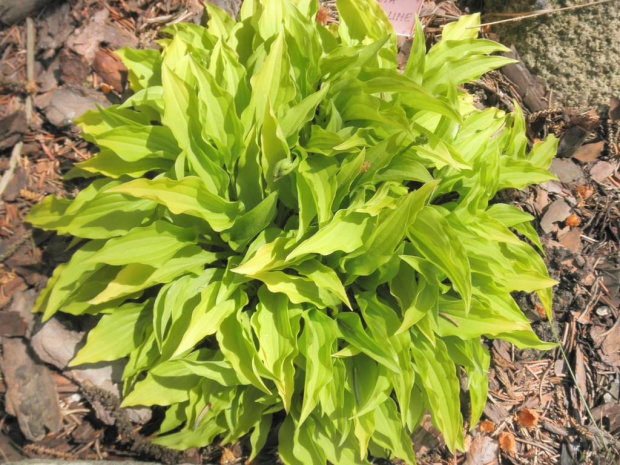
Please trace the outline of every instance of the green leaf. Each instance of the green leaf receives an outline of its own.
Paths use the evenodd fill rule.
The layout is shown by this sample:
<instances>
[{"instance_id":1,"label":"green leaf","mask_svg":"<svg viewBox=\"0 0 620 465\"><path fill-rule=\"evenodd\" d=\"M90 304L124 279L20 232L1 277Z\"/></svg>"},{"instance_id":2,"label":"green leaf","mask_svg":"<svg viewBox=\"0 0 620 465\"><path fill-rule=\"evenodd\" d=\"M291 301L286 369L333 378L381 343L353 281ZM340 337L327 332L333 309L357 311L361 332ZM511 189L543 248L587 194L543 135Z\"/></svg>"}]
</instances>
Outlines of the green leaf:
<instances>
[{"instance_id":1,"label":"green leaf","mask_svg":"<svg viewBox=\"0 0 620 465\"><path fill-rule=\"evenodd\" d=\"M372 338L363 328L360 317L356 313L345 312L339 314L336 320L344 340L360 351L396 373L400 372L400 368L398 364L398 359L396 355L385 348L383 341L380 342Z\"/></svg>"},{"instance_id":2,"label":"green leaf","mask_svg":"<svg viewBox=\"0 0 620 465\"><path fill-rule=\"evenodd\" d=\"M144 323L141 318L150 302L141 303L132 303L121 306L111 314L103 316L95 328L90 331L86 343L68 365L75 366L90 363L115 360L126 356L142 342Z\"/></svg>"},{"instance_id":3,"label":"green leaf","mask_svg":"<svg viewBox=\"0 0 620 465\"><path fill-rule=\"evenodd\" d=\"M198 177L187 177L178 181L166 178L161 178L153 180L143 179L134 180L116 187L109 191L128 195L134 197L151 200L164 206L175 214L185 214L202 219L208 223L215 231L221 231L231 228L237 215L241 214L241 205L237 202L230 202L210 192Z\"/></svg>"},{"instance_id":4,"label":"green leaf","mask_svg":"<svg viewBox=\"0 0 620 465\"><path fill-rule=\"evenodd\" d=\"M471 272L468 258L463 247L460 242L459 238L448 222L438 211L431 207L428 207L419 212L408 233L408 237L425 258L436 264L450 279L452 283L463 299L467 310L470 305L472 292L471 287Z\"/></svg>"},{"instance_id":5,"label":"green leaf","mask_svg":"<svg viewBox=\"0 0 620 465\"><path fill-rule=\"evenodd\" d=\"M346 253L350 253L362 247L373 227L374 223L369 215L341 210L334 215L332 220L311 237L303 242L292 251L286 258L287 261L291 261L295 258L310 254L329 255L337 251L341 251Z\"/></svg>"},{"instance_id":6,"label":"green leaf","mask_svg":"<svg viewBox=\"0 0 620 465\"><path fill-rule=\"evenodd\" d=\"M125 66L128 70L128 77L131 87L134 92L153 86L161 85L161 71L160 73L162 59L160 53L155 50L134 50L126 47L115 52L120 58Z\"/></svg>"},{"instance_id":7,"label":"green leaf","mask_svg":"<svg viewBox=\"0 0 620 465\"><path fill-rule=\"evenodd\" d=\"M338 334L337 328L332 319L318 310L312 309L303 313L304 328L300 344L300 351L305 358L305 374L303 403L299 419L299 424L303 423L313 411L319 402L319 394L332 379L333 364L332 359L332 353Z\"/></svg>"},{"instance_id":8,"label":"green leaf","mask_svg":"<svg viewBox=\"0 0 620 465\"><path fill-rule=\"evenodd\" d=\"M102 246L100 250L82 262L85 265L97 264L122 265L133 263L155 266L170 258L183 248L196 240L193 232L173 225L163 221L157 221L149 226L142 228L135 228L122 237L110 239Z\"/></svg>"},{"instance_id":9,"label":"green leaf","mask_svg":"<svg viewBox=\"0 0 620 465\"><path fill-rule=\"evenodd\" d=\"M426 184L422 187L404 197L396 208L380 219L380 223L374 233L365 245L365 251L363 255L345 261L345 267L350 276L367 276L389 260L397 246L401 242L407 231L414 223L418 214L423 211L425 204L438 184L437 180ZM401 233L395 234L396 230Z\"/></svg>"},{"instance_id":10,"label":"green leaf","mask_svg":"<svg viewBox=\"0 0 620 465\"><path fill-rule=\"evenodd\" d=\"M293 362L298 352L297 345L297 333L299 328L289 316L291 309L287 298L281 294L273 294L264 287L260 287L258 294L259 302L257 310L252 319L254 331L260 341L258 355L264 365L274 377L274 382L282 400L285 411L289 412L294 389L295 368Z\"/></svg>"},{"instance_id":11,"label":"green leaf","mask_svg":"<svg viewBox=\"0 0 620 465\"><path fill-rule=\"evenodd\" d=\"M415 364L427 397L432 414L431 418L435 427L442 433L450 450L463 449L462 417L460 412L459 391L459 383L456 373L456 368L450 359L444 341L437 340L434 347L423 337L412 337L413 341L411 348L415 360Z\"/></svg>"}]
</instances>

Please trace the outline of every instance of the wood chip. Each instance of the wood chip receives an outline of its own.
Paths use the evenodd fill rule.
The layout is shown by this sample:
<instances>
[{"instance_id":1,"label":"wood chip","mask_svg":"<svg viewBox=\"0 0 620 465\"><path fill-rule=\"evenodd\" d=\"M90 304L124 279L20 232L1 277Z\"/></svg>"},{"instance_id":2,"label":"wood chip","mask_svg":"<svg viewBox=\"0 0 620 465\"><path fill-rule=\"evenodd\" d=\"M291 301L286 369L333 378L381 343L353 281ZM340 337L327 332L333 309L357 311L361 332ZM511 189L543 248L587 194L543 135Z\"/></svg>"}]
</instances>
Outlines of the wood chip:
<instances>
[{"instance_id":1,"label":"wood chip","mask_svg":"<svg viewBox=\"0 0 620 465\"><path fill-rule=\"evenodd\" d=\"M2 363L2 371L7 386L6 401L6 408L7 412L17 417L20 429L26 438L32 441L42 440L48 432L57 433L61 427L61 418L55 384L48 370L44 365L38 364L29 356L26 344L19 338L3 338L2 345L4 359Z\"/></svg>"},{"instance_id":2,"label":"wood chip","mask_svg":"<svg viewBox=\"0 0 620 465\"><path fill-rule=\"evenodd\" d=\"M497 459L498 445L494 440L487 436L476 436L473 440L466 454L466 458L465 465L495 465L498 463Z\"/></svg>"},{"instance_id":3,"label":"wood chip","mask_svg":"<svg viewBox=\"0 0 620 465\"><path fill-rule=\"evenodd\" d=\"M603 151L605 146L605 142L603 141L594 143L588 144L582 146L573 157L583 163L588 163L596 161L599 158Z\"/></svg>"}]
</instances>

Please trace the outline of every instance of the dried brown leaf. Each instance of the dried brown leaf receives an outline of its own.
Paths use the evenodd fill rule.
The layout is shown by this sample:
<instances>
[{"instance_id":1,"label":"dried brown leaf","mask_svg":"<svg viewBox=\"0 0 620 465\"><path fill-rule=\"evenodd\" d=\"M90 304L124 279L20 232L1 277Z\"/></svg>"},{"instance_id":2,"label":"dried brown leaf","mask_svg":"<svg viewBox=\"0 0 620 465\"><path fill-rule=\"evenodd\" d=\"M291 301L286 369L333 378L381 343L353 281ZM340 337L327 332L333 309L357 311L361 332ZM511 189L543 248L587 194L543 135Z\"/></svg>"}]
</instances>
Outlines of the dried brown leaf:
<instances>
[{"instance_id":1,"label":"dried brown leaf","mask_svg":"<svg viewBox=\"0 0 620 465\"><path fill-rule=\"evenodd\" d=\"M490 434L494 432L495 430L495 425L492 421L488 420L483 420L479 425L479 429L482 433L486 433Z\"/></svg>"},{"instance_id":2,"label":"dried brown leaf","mask_svg":"<svg viewBox=\"0 0 620 465\"><path fill-rule=\"evenodd\" d=\"M513 434L509 432L502 432L499 436L498 440L501 450L512 456L514 456L516 452L516 443L515 438Z\"/></svg>"},{"instance_id":3,"label":"dried brown leaf","mask_svg":"<svg viewBox=\"0 0 620 465\"><path fill-rule=\"evenodd\" d=\"M527 408L522 408L517 414L516 420L519 425L529 429L536 427L538 424L538 417L539 417L538 413Z\"/></svg>"},{"instance_id":4,"label":"dried brown leaf","mask_svg":"<svg viewBox=\"0 0 620 465\"><path fill-rule=\"evenodd\" d=\"M567 227L573 228L577 227L581 225L581 220L579 216L573 213L566 218L565 223Z\"/></svg>"}]
</instances>

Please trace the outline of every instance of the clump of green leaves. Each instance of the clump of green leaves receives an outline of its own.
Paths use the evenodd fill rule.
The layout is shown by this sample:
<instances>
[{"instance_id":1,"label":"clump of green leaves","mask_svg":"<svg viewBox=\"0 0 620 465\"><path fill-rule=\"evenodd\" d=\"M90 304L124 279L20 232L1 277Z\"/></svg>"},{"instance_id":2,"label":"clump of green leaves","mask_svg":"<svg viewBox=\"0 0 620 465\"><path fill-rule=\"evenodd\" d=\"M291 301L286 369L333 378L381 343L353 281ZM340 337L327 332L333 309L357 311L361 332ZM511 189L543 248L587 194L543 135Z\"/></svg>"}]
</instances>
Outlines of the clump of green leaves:
<instances>
[{"instance_id":1,"label":"clump of green leaves","mask_svg":"<svg viewBox=\"0 0 620 465\"><path fill-rule=\"evenodd\" d=\"M340 25L326 28L316 22L317 0L245 0L237 22L209 4L207 27L177 23L160 43L163 50L120 50L134 94L123 104L87 114L79 120L86 139L100 147L100 154L75 166L68 176L95 178L73 201L49 197L32 210L28 220L36 227L74 236L77 250L70 261L57 268L35 306L46 320L57 312L102 315L72 365L127 358L123 405L168 406L155 443L178 449L233 442L248 435L254 458L264 445L270 428L279 426L279 456L285 464L362 464L372 457L394 456L415 463L410 436L427 410L451 449L463 449L463 421L459 400L459 372L466 373L470 399L469 425L478 422L486 400L489 354L480 337L501 338L522 347L545 348L510 295L515 291L536 292L549 316L553 284L536 249L541 247L528 215L510 205L490 202L498 191L553 179L546 171L558 142L552 137L528 150L522 113L507 115L497 109L477 110L459 86L512 61L492 54L505 47L477 37L478 16L468 16L444 28L441 41L427 53L419 25L404 74L397 71L395 38L386 17L374 0L338 0Z\"/></svg>"}]
</instances>

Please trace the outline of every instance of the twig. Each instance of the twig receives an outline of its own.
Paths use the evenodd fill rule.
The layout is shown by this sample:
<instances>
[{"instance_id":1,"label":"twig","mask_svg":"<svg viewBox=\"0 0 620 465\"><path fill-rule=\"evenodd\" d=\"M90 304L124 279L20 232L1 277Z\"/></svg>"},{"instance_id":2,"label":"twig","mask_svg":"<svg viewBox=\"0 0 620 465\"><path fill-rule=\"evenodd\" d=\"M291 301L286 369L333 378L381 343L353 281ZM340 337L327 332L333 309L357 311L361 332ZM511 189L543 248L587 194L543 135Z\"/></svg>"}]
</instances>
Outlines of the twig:
<instances>
[{"instance_id":1,"label":"twig","mask_svg":"<svg viewBox=\"0 0 620 465\"><path fill-rule=\"evenodd\" d=\"M32 18L28 17L26 21L27 29L27 78L29 90L33 90L34 86L35 48L35 25ZM29 122L31 121L33 114L33 99L31 91L26 98L26 115Z\"/></svg>"},{"instance_id":2,"label":"twig","mask_svg":"<svg viewBox=\"0 0 620 465\"><path fill-rule=\"evenodd\" d=\"M8 186L15 170L19 163L21 155L21 151L23 146L23 142L19 142L14 146L9 163L9 166L3 174L0 180L0 198Z\"/></svg>"},{"instance_id":3,"label":"twig","mask_svg":"<svg viewBox=\"0 0 620 465\"><path fill-rule=\"evenodd\" d=\"M616 0L601 0L582 5L575 5L561 8L557 9L551 9L541 10L534 13L526 14L517 14L519 16L501 20L485 23L478 26L470 26L466 29L473 29L481 27L494 25L518 21L531 18L570 10L574 10L611 2Z\"/></svg>"}]
</instances>

